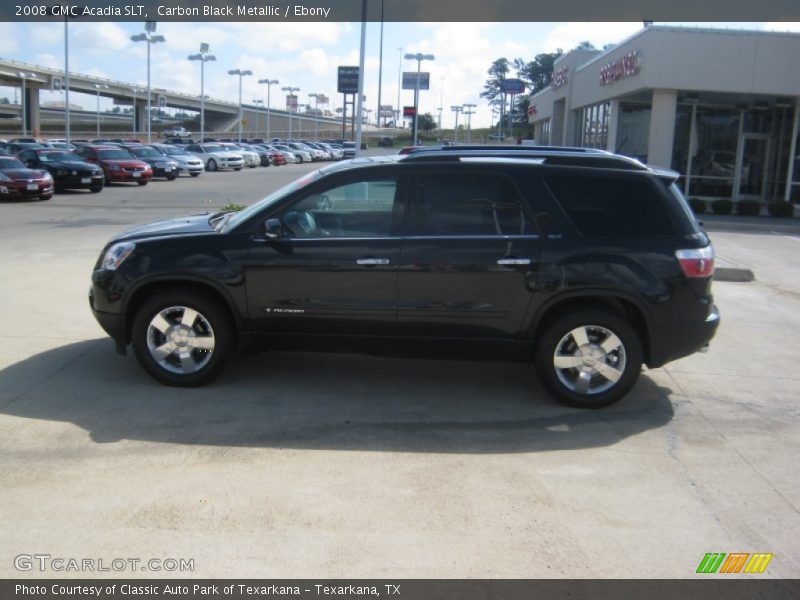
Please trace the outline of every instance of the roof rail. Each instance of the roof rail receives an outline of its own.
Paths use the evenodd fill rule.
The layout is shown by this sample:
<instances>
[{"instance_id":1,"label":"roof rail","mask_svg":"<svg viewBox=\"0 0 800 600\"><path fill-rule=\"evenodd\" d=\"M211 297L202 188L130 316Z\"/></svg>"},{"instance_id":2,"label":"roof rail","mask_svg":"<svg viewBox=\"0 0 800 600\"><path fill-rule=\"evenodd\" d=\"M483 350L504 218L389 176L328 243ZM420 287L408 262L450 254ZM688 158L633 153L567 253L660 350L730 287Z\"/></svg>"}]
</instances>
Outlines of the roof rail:
<instances>
[{"instance_id":1,"label":"roof rail","mask_svg":"<svg viewBox=\"0 0 800 600\"><path fill-rule=\"evenodd\" d=\"M502 145L491 145L468 144L464 145L424 146L413 147L407 154L416 154L422 152L434 152L438 151L449 152L459 152L469 150L480 151L484 150L489 151L509 151L524 152L528 151L581 153L590 154L612 154L607 151L593 148L554 146Z\"/></svg>"},{"instance_id":2,"label":"roof rail","mask_svg":"<svg viewBox=\"0 0 800 600\"><path fill-rule=\"evenodd\" d=\"M435 147L429 150L409 153L400 159L404 162L459 162L463 159L474 161L484 158L488 161L495 159L510 159L536 161L540 164L555 166L568 166L621 169L626 170L649 170L646 166L634 159L600 150L580 148L552 147L481 146L479 147L458 147L454 149L450 147L443 151Z\"/></svg>"}]
</instances>

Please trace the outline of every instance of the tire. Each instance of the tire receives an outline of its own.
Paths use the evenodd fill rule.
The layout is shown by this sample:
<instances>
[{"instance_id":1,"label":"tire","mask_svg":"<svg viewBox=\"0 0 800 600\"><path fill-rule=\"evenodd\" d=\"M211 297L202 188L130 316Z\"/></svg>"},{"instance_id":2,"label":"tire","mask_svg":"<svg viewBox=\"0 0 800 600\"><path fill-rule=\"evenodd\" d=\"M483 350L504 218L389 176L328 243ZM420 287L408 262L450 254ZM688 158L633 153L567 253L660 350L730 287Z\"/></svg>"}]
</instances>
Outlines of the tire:
<instances>
[{"instance_id":1,"label":"tire","mask_svg":"<svg viewBox=\"0 0 800 600\"><path fill-rule=\"evenodd\" d=\"M98 193L102 191L103 190L103 186L101 185L99 186L94 186L90 187L90 192L93 193Z\"/></svg>"},{"instance_id":2,"label":"tire","mask_svg":"<svg viewBox=\"0 0 800 600\"><path fill-rule=\"evenodd\" d=\"M173 386L192 387L204 385L219 375L235 351L235 336L234 325L227 309L214 299L202 293L182 291L175 289L158 293L147 300L136 313L132 326L132 344L135 355L142 368L152 377L162 383ZM196 312L188 326L184 326L182 321L188 309ZM203 340L196 347L190 340L199 338ZM158 348L164 348L167 353L159 353ZM184 357L180 356L181 347L185 350ZM170 341L170 335L178 342ZM210 345L211 349L204 348Z\"/></svg>"},{"instance_id":3,"label":"tire","mask_svg":"<svg viewBox=\"0 0 800 600\"><path fill-rule=\"evenodd\" d=\"M144 186L148 184L148 181L146 180L137 180L137 184L140 186Z\"/></svg>"},{"instance_id":4,"label":"tire","mask_svg":"<svg viewBox=\"0 0 800 600\"><path fill-rule=\"evenodd\" d=\"M535 360L536 368L543 385L556 400L570 407L596 409L608 406L618 401L628 393L638 378L642 364L642 343L635 329L624 319L613 313L600 310L581 310L563 317L547 326L537 345ZM561 360L561 368L556 367L556 354Z\"/></svg>"},{"instance_id":5,"label":"tire","mask_svg":"<svg viewBox=\"0 0 800 600\"><path fill-rule=\"evenodd\" d=\"M174 174L168 174L170 175L166 175L166 180L169 181L173 181L176 179L176 175Z\"/></svg>"},{"instance_id":6,"label":"tire","mask_svg":"<svg viewBox=\"0 0 800 600\"><path fill-rule=\"evenodd\" d=\"M192 177L197 177L202 173L198 172L193 172L188 174Z\"/></svg>"},{"instance_id":7,"label":"tire","mask_svg":"<svg viewBox=\"0 0 800 600\"><path fill-rule=\"evenodd\" d=\"M208 160L207 166L207 170L212 171L216 171L218 170L218 166L216 161L214 161L216 160L212 158Z\"/></svg>"},{"instance_id":8,"label":"tire","mask_svg":"<svg viewBox=\"0 0 800 600\"><path fill-rule=\"evenodd\" d=\"M234 171L241 171L242 169L242 167L237 167L239 168L234 168Z\"/></svg>"}]
</instances>

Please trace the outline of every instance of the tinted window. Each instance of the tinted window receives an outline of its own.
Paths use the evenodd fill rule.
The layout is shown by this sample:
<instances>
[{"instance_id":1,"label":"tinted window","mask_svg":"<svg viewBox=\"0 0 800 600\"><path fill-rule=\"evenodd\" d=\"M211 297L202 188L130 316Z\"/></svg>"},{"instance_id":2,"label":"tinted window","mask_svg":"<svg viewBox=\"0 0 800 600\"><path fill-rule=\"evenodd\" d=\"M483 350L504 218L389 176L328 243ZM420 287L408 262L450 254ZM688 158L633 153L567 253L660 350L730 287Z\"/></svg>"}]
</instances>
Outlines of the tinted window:
<instances>
[{"instance_id":1,"label":"tinted window","mask_svg":"<svg viewBox=\"0 0 800 600\"><path fill-rule=\"evenodd\" d=\"M509 180L497 175L469 175L452 173L423 175L417 179L412 230L412 235L463 235L486 236L532 234L533 229L514 187Z\"/></svg>"},{"instance_id":2,"label":"tinted window","mask_svg":"<svg viewBox=\"0 0 800 600\"><path fill-rule=\"evenodd\" d=\"M380 237L390 235L397 188L397 183L393 180L377 180L351 183L307 196L284 211L280 218L292 237L298 238L321 237L339 238L344 237Z\"/></svg>"},{"instance_id":3,"label":"tinted window","mask_svg":"<svg viewBox=\"0 0 800 600\"><path fill-rule=\"evenodd\" d=\"M109 160L124 160L133 158L129 152L119 149L121 150L98 150L97 154L100 159Z\"/></svg>"},{"instance_id":4,"label":"tinted window","mask_svg":"<svg viewBox=\"0 0 800 600\"><path fill-rule=\"evenodd\" d=\"M2 157L4 158L0 158L0 169L22 169L26 167L22 162L15 158L6 158Z\"/></svg>"},{"instance_id":5,"label":"tinted window","mask_svg":"<svg viewBox=\"0 0 800 600\"><path fill-rule=\"evenodd\" d=\"M575 226L582 234L590 236L629 236L666 235L675 233L674 226L655 187L648 180L599 177L569 176L571 177L550 177L546 179L547 184Z\"/></svg>"}]
</instances>

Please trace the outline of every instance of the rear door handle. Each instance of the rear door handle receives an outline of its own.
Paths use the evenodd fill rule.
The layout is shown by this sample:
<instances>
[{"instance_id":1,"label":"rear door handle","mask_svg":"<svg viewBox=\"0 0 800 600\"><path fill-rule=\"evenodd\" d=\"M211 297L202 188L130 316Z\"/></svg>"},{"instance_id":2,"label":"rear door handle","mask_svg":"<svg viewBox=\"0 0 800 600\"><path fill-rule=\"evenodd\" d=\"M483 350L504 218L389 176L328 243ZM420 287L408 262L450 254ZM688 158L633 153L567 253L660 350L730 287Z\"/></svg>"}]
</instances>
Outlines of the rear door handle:
<instances>
[{"instance_id":1,"label":"rear door handle","mask_svg":"<svg viewBox=\"0 0 800 600\"><path fill-rule=\"evenodd\" d=\"M391 261L387 258L364 257L356 259L357 265L388 265Z\"/></svg>"},{"instance_id":2,"label":"rear door handle","mask_svg":"<svg viewBox=\"0 0 800 600\"><path fill-rule=\"evenodd\" d=\"M531 259L526 257L507 257L496 260L498 265L531 265Z\"/></svg>"}]
</instances>

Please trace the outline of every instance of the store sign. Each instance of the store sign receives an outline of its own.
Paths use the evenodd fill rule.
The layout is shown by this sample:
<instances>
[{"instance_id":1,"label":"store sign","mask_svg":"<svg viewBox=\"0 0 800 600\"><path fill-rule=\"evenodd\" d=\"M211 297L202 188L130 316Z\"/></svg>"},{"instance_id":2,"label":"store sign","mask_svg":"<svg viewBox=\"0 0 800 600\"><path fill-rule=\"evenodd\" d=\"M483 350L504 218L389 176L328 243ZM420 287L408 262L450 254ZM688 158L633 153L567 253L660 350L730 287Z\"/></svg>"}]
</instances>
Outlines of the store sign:
<instances>
[{"instance_id":1,"label":"store sign","mask_svg":"<svg viewBox=\"0 0 800 600\"><path fill-rule=\"evenodd\" d=\"M527 110L527 113L528 117L532 117L536 115L537 113L537 108L536 104L530 104Z\"/></svg>"},{"instance_id":2,"label":"store sign","mask_svg":"<svg viewBox=\"0 0 800 600\"><path fill-rule=\"evenodd\" d=\"M404 106L403 109L403 116L405 117L412 118L416 116L416 108L413 106Z\"/></svg>"},{"instance_id":3,"label":"store sign","mask_svg":"<svg viewBox=\"0 0 800 600\"><path fill-rule=\"evenodd\" d=\"M502 79L500 86L500 92L513 95L523 94L525 90L525 84L522 80L516 79Z\"/></svg>"},{"instance_id":4,"label":"store sign","mask_svg":"<svg viewBox=\"0 0 800 600\"><path fill-rule=\"evenodd\" d=\"M419 90L429 90L430 84L430 72L402 72L402 89L407 90L413 90L417 88L417 83L419 80Z\"/></svg>"},{"instance_id":5,"label":"store sign","mask_svg":"<svg viewBox=\"0 0 800 600\"><path fill-rule=\"evenodd\" d=\"M562 87L567 84L568 80L568 72L569 68L566 64L555 69L552 76L550 86L551 89L555 90Z\"/></svg>"},{"instance_id":6,"label":"store sign","mask_svg":"<svg viewBox=\"0 0 800 600\"><path fill-rule=\"evenodd\" d=\"M359 85L359 66L339 66L338 69L337 92L343 94L357 94Z\"/></svg>"},{"instance_id":7,"label":"store sign","mask_svg":"<svg viewBox=\"0 0 800 600\"><path fill-rule=\"evenodd\" d=\"M632 51L617 59L601 68L600 73L600 85L608 85L625 78L635 75L640 71L641 63L641 55L639 51Z\"/></svg>"},{"instance_id":8,"label":"store sign","mask_svg":"<svg viewBox=\"0 0 800 600\"><path fill-rule=\"evenodd\" d=\"M392 105L380 105L380 117L383 118L394 117L394 110Z\"/></svg>"},{"instance_id":9,"label":"store sign","mask_svg":"<svg viewBox=\"0 0 800 600\"><path fill-rule=\"evenodd\" d=\"M292 112L296 113L298 110L298 96L291 94L286 94L286 109L288 112Z\"/></svg>"}]
</instances>

